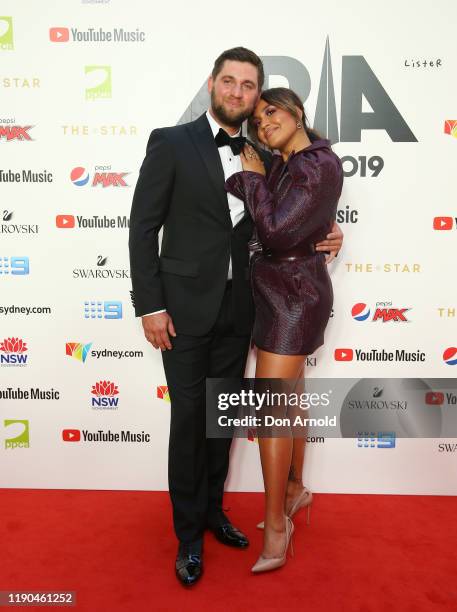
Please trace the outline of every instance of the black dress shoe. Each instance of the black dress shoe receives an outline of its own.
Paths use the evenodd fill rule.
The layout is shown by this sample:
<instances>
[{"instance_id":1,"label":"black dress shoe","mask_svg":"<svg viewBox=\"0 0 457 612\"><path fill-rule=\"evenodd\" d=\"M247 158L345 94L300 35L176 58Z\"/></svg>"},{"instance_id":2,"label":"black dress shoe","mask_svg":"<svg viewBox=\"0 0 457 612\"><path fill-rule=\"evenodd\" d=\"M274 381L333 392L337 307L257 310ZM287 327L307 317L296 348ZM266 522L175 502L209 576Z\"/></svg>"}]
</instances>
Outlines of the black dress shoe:
<instances>
[{"instance_id":1,"label":"black dress shoe","mask_svg":"<svg viewBox=\"0 0 457 612\"><path fill-rule=\"evenodd\" d=\"M175 565L175 572L178 579L184 586L190 586L196 583L200 578L203 572L202 553L202 541L188 544L184 543L179 543L178 552Z\"/></svg>"},{"instance_id":2,"label":"black dress shoe","mask_svg":"<svg viewBox=\"0 0 457 612\"><path fill-rule=\"evenodd\" d=\"M222 543L229 546L240 548L246 548L249 544L247 537L236 528L229 522L227 522L215 527L210 526L210 530L214 533L215 537Z\"/></svg>"}]
</instances>

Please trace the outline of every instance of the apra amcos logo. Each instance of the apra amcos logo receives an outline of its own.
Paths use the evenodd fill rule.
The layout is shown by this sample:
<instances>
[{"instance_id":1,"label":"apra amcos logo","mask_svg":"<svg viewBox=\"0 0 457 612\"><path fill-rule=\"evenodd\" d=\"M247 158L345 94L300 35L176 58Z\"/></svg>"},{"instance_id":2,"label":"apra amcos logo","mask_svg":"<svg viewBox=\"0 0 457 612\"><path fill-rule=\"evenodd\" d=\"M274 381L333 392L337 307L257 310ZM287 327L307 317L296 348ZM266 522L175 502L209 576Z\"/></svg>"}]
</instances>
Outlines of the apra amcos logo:
<instances>
[{"instance_id":1,"label":"apra amcos logo","mask_svg":"<svg viewBox=\"0 0 457 612\"><path fill-rule=\"evenodd\" d=\"M119 393L118 387L111 381L100 381L94 384L91 392L94 397L91 398L92 402L92 408L97 409L117 409L118 407L119 398L116 397Z\"/></svg>"},{"instance_id":2,"label":"apra amcos logo","mask_svg":"<svg viewBox=\"0 0 457 612\"><path fill-rule=\"evenodd\" d=\"M112 186L115 187L129 187L124 178L129 172L111 172L111 166L95 166L94 176L92 180L91 186L96 187L101 185L104 188ZM89 172L83 167L74 167L70 174L70 179L75 186L80 187L87 185L89 183L90 177Z\"/></svg>"},{"instance_id":3,"label":"apra amcos logo","mask_svg":"<svg viewBox=\"0 0 457 612\"><path fill-rule=\"evenodd\" d=\"M112 85L111 66L99 66L93 65L91 66L86 66L85 71L86 85L85 96L86 100L106 99L112 97Z\"/></svg>"},{"instance_id":4,"label":"apra amcos logo","mask_svg":"<svg viewBox=\"0 0 457 612\"><path fill-rule=\"evenodd\" d=\"M159 385L161 386L157 386L157 398L162 399L165 401L170 402L170 398L169 393L168 386L164 385Z\"/></svg>"},{"instance_id":5,"label":"apra amcos logo","mask_svg":"<svg viewBox=\"0 0 457 612\"><path fill-rule=\"evenodd\" d=\"M14 50L13 29L12 16L0 16L0 50L5 51Z\"/></svg>"},{"instance_id":6,"label":"apra amcos logo","mask_svg":"<svg viewBox=\"0 0 457 612\"><path fill-rule=\"evenodd\" d=\"M0 341L0 366L7 367L25 367L27 364L28 357L27 353L28 349L25 342L21 339L12 337L10 338L6 338L2 341Z\"/></svg>"},{"instance_id":7,"label":"apra amcos logo","mask_svg":"<svg viewBox=\"0 0 457 612\"><path fill-rule=\"evenodd\" d=\"M4 425L7 429L7 433L10 437L5 439L5 449L10 449L12 450L20 448L30 448L29 433L29 420L5 419L4 421Z\"/></svg>"},{"instance_id":8,"label":"apra amcos logo","mask_svg":"<svg viewBox=\"0 0 457 612\"><path fill-rule=\"evenodd\" d=\"M457 120L445 120L444 127L444 133L451 136L457 138Z\"/></svg>"}]
</instances>

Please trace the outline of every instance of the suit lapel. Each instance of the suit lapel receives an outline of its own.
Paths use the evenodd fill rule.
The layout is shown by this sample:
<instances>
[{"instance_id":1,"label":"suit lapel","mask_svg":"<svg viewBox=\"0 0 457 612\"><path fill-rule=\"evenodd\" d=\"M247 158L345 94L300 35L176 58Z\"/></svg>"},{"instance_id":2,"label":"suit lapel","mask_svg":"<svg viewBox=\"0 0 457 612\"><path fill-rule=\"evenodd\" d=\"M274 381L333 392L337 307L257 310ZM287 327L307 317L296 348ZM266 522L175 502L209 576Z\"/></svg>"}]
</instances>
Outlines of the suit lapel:
<instances>
[{"instance_id":1,"label":"suit lapel","mask_svg":"<svg viewBox=\"0 0 457 612\"><path fill-rule=\"evenodd\" d=\"M224 221L231 226L231 221L226 191L224 187L225 181L224 173L218 150L214 140L213 134L205 114L204 114L195 121L189 124L188 127L193 143L197 150L205 166L216 197L216 202L219 208Z\"/></svg>"}]
</instances>

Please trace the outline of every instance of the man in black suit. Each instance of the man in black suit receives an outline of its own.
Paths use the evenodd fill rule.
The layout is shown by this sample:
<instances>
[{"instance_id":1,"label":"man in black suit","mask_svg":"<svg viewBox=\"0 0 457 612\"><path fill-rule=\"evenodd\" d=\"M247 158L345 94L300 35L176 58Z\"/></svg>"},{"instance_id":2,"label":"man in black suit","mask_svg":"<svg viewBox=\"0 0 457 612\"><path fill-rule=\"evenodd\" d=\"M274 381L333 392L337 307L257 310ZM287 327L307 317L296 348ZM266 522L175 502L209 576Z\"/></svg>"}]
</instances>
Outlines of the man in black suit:
<instances>
[{"instance_id":1,"label":"man in black suit","mask_svg":"<svg viewBox=\"0 0 457 612\"><path fill-rule=\"evenodd\" d=\"M173 508L174 528L179 541L176 569L177 578L185 585L194 584L202 574L202 545L204 529L209 528L222 543L240 548L248 546L248 539L232 525L222 509L223 489L228 470L230 439L207 439L205 421L205 381L207 377L243 377L253 320L253 306L249 282L249 257L248 244L254 226L241 200L225 192L224 183L228 176L242 169L239 153L244 143L240 134L242 122L251 114L264 81L262 61L252 51L239 47L224 52L217 59L207 85L212 99L210 109L195 121L182 125L154 130L151 134L135 191L131 212L129 245L135 312L141 317L146 338L161 351L171 402L171 415L169 449L169 487ZM337 251L342 244L339 237L329 246ZM164 227L160 255L158 245L158 233ZM268 154L261 154L268 165Z\"/></svg>"}]
</instances>

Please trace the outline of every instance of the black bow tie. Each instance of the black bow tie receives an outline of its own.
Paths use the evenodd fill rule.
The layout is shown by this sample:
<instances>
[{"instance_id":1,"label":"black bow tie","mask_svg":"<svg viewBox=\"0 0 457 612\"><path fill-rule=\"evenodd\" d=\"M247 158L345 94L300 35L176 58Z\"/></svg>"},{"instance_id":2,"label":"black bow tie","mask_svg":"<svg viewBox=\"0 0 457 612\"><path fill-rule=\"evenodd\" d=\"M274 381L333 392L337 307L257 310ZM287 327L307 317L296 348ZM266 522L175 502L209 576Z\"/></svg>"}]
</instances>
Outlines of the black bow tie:
<instances>
[{"instance_id":1,"label":"black bow tie","mask_svg":"<svg viewBox=\"0 0 457 612\"><path fill-rule=\"evenodd\" d=\"M221 128L215 137L215 141L218 147L226 146L230 146L231 150L234 155L238 155L241 153L246 142L246 138L242 136L230 137L228 133Z\"/></svg>"}]
</instances>

